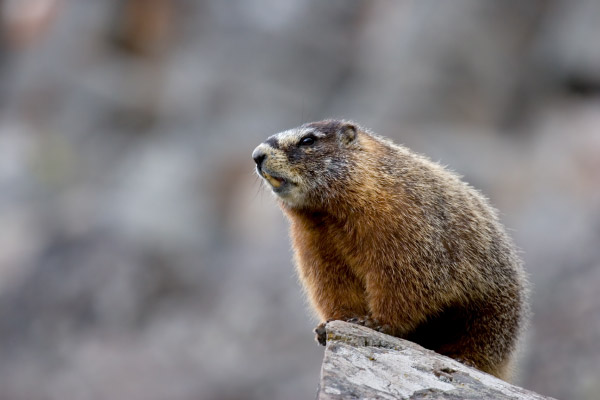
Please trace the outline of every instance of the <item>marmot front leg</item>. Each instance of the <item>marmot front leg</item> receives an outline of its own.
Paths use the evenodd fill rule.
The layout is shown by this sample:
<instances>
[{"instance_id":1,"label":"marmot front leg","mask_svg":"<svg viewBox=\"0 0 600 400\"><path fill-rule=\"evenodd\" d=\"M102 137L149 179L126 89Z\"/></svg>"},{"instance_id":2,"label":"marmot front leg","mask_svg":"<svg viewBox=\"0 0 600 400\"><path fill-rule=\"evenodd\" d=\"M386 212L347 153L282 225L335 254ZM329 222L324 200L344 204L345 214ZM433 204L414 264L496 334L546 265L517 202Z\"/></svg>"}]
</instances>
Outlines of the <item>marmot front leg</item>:
<instances>
[{"instance_id":1,"label":"marmot front leg","mask_svg":"<svg viewBox=\"0 0 600 400\"><path fill-rule=\"evenodd\" d=\"M325 336L325 323L332 320L345 320L366 315L368 310L364 289L358 278L353 275L345 265L335 262L303 258L299 264L299 276L307 290L308 297L322 322L315 328L316 338L319 343L324 344Z\"/></svg>"}]
</instances>

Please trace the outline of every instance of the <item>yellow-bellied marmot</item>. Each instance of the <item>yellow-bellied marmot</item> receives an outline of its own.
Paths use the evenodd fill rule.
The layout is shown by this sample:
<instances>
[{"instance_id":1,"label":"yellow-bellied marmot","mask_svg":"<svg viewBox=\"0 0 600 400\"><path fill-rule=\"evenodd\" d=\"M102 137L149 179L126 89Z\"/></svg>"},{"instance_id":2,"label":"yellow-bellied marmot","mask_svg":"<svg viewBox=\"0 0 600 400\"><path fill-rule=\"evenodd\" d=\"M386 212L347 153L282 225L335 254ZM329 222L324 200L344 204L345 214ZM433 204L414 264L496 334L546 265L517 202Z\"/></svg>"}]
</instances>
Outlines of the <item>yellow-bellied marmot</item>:
<instances>
[{"instance_id":1,"label":"yellow-bellied marmot","mask_svg":"<svg viewBox=\"0 0 600 400\"><path fill-rule=\"evenodd\" d=\"M495 211L481 194L443 167L392 142L345 121L328 120L311 123L271 136L254 150L253 155L259 175L270 184L291 224L291 234L299 276L311 302L322 321L338 319L362 323L396 336L408 339L504 379L509 377L511 359L525 319L527 284L520 260Z\"/></svg>"}]
</instances>

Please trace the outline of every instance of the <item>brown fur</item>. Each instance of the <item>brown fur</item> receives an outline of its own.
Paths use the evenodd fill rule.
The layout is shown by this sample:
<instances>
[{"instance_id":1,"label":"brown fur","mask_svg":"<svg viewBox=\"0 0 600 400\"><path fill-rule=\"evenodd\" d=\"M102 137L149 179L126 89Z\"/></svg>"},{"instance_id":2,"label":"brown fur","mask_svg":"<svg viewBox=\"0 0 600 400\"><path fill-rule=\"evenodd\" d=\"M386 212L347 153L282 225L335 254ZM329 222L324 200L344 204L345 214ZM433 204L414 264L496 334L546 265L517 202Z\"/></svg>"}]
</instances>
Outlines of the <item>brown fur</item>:
<instances>
[{"instance_id":1,"label":"brown fur","mask_svg":"<svg viewBox=\"0 0 600 400\"><path fill-rule=\"evenodd\" d=\"M274 189L291 224L291 233L298 273L310 301L321 320L364 318L387 333L414 341L428 348L457 359L504 379L509 377L511 361L526 312L526 282L520 261L494 210L481 194L438 164L348 122L329 120L310 124L272 136L254 151L255 160L261 157L259 175L277 177L283 185ZM314 144L303 146L298 142L309 134L316 138Z\"/></svg>"}]
</instances>

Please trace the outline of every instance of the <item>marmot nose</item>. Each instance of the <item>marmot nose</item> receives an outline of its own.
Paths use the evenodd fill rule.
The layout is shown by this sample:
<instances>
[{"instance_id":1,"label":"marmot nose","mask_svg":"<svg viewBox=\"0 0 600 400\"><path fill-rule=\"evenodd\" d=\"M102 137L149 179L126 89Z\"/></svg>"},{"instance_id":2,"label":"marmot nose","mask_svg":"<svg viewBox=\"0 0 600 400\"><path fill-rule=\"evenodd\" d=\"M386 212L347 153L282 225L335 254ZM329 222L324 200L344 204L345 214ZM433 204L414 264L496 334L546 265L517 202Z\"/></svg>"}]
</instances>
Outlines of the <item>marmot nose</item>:
<instances>
[{"instance_id":1,"label":"marmot nose","mask_svg":"<svg viewBox=\"0 0 600 400\"><path fill-rule=\"evenodd\" d=\"M258 168L260 168L262 164L262 163L266 157L266 154L261 147L262 146L258 146L254 151L253 150L252 157L256 163Z\"/></svg>"}]
</instances>

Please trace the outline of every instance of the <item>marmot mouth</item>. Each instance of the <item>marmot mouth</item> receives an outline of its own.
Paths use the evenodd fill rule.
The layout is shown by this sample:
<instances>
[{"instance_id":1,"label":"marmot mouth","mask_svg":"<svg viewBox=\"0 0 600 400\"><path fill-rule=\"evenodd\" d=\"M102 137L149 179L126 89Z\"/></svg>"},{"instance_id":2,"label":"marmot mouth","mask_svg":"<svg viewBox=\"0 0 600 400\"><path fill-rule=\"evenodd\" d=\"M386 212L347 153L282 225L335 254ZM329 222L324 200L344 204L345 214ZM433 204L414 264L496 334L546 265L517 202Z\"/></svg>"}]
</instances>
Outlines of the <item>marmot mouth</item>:
<instances>
[{"instance_id":1,"label":"marmot mouth","mask_svg":"<svg viewBox=\"0 0 600 400\"><path fill-rule=\"evenodd\" d=\"M262 174L264 178L268 181L271 186L277 189L284 185L287 181L286 179L276 176L270 174L262 170Z\"/></svg>"}]
</instances>

